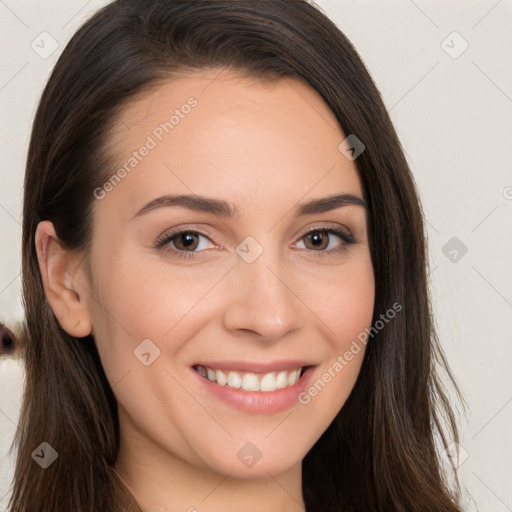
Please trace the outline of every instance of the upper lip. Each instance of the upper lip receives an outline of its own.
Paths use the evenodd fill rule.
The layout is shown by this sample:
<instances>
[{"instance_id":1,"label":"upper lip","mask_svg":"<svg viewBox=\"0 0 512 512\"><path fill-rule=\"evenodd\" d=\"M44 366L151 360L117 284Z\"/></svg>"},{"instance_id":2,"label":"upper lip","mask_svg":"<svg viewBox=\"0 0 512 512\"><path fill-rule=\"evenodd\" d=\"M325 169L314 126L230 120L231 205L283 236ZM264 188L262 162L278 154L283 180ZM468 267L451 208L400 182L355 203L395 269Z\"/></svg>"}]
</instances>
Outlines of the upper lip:
<instances>
[{"instance_id":1,"label":"upper lip","mask_svg":"<svg viewBox=\"0 0 512 512\"><path fill-rule=\"evenodd\" d=\"M274 371L282 371L286 370L290 371L309 366L314 366L310 363L303 360L279 360L268 362L256 362L224 360L225 361L213 361L209 362L205 361L196 363L192 366L203 366L207 368L225 370L260 373L268 373Z\"/></svg>"}]
</instances>

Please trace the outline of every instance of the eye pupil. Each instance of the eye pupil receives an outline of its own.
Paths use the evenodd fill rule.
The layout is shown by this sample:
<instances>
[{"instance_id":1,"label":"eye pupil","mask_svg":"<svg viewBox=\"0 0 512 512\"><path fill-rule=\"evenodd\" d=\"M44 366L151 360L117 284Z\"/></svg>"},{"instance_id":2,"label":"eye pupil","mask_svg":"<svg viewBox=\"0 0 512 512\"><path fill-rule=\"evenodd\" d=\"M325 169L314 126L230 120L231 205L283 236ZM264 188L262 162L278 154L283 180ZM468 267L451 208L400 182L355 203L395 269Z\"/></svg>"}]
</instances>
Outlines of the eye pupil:
<instances>
[{"instance_id":1,"label":"eye pupil","mask_svg":"<svg viewBox=\"0 0 512 512\"><path fill-rule=\"evenodd\" d=\"M179 244L183 244L184 248L189 248L194 245L194 238L197 238L197 234L183 232L177 239L178 244L177 245L180 249Z\"/></svg>"},{"instance_id":2,"label":"eye pupil","mask_svg":"<svg viewBox=\"0 0 512 512\"><path fill-rule=\"evenodd\" d=\"M309 237L313 242L314 247L316 248L320 247L323 248L323 247L322 243L326 241L327 237L325 233L323 232L316 232L313 234L309 235Z\"/></svg>"}]
</instances>

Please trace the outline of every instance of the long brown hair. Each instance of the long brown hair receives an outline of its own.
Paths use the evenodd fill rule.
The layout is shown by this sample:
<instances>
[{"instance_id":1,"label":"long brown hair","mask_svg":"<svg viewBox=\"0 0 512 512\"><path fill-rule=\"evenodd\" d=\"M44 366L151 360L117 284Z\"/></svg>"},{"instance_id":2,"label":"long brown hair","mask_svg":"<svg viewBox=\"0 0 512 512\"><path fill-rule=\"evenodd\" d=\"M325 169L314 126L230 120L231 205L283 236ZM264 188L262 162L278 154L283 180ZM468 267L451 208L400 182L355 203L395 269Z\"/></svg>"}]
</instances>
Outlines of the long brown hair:
<instances>
[{"instance_id":1,"label":"long brown hair","mask_svg":"<svg viewBox=\"0 0 512 512\"><path fill-rule=\"evenodd\" d=\"M334 113L344 134L355 134L367 148L355 161L369 208L370 246L376 289L373 323L396 302L404 306L402 312L369 340L356 385L340 412L303 460L303 490L307 511L460 512L459 487L450 489L436 445L436 436L444 448L458 440L456 419L439 373L442 369L463 401L440 347L433 322L428 286L425 226L415 184L396 133L378 91L356 51L344 34L313 4L303 0L118 0L101 9L77 31L62 53L42 94L32 129L24 185L22 274L26 328L22 342L27 378L15 444L18 448L10 508L12 512L87 511L141 511L113 469L119 454L119 429L116 399L106 378L92 335L78 341L62 329L45 298L33 237L39 221L50 220L65 248L89 251L92 238L91 222L95 191L112 175L112 160L105 142L112 124L126 102L184 69L224 68L238 70L263 81L298 76L316 90ZM58 452L58 459L45 470L33 461L32 453L45 441Z\"/></svg>"}]
</instances>

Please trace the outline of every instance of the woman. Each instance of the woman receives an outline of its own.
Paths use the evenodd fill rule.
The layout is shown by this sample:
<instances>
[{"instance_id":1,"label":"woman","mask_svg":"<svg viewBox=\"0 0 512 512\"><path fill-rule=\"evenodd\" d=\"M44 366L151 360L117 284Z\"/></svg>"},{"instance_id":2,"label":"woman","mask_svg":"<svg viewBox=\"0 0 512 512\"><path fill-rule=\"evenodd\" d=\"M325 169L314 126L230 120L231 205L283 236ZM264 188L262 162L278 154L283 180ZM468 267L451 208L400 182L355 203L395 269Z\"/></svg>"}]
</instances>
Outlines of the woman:
<instances>
[{"instance_id":1,"label":"woman","mask_svg":"<svg viewBox=\"0 0 512 512\"><path fill-rule=\"evenodd\" d=\"M119 0L102 9L75 34L60 58L43 93L33 127L26 170L23 229L23 291L27 328L23 335L27 381L17 437L18 452L10 511L168 511L183 510L460 511L457 492L449 489L436 450L436 435L445 447L458 440L455 419L436 372L437 362L449 371L437 341L430 314L423 219L413 179L381 97L352 45L327 17L307 1L285 0L209 1ZM443 434L442 415L448 419L449 435Z\"/></svg>"}]
</instances>

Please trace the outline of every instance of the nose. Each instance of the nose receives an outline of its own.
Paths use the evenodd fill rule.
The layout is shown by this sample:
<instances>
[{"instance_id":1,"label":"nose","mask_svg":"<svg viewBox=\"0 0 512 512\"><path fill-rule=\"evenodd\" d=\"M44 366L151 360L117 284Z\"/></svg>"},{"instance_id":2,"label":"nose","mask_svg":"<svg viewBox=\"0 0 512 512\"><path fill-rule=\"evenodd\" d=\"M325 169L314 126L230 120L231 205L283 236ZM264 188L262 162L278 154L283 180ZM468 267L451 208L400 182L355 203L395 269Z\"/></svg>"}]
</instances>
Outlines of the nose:
<instances>
[{"instance_id":1,"label":"nose","mask_svg":"<svg viewBox=\"0 0 512 512\"><path fill-rule=\"evenodd\" d=\"M278 257L274 257L270 254L270 250L266 250L251 264L239 257L230 277L230 297L224 317L225 328L231 330L248 330L258 334L262 338L269 341L273 341L281 339L290 332L300 328L303 324L302 303L294 289L294 281L289 271L280 264Z\"/></svg>"}]
</instances>

